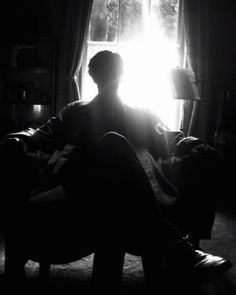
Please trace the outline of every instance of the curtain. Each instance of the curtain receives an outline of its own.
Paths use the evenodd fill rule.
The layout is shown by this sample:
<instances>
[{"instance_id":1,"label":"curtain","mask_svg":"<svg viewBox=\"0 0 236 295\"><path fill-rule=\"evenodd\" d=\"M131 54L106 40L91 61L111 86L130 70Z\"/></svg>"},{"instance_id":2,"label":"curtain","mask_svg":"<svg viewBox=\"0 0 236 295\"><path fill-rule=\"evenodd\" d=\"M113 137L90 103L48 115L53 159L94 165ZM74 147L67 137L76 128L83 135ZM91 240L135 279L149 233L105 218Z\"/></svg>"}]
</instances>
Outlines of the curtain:
<instances>
[{"instance_id":1,"label":"curtain","mask_svg":"<svg viewBox=\"0 0 236 295\"><path fill-rule=\"evenodd\" d=\"M182 58L182 66L190 68L194 73L196 75L201 101L184 101L184 123L183 128L185 135L193 135L207 138L210 128L209 117L209 111L211 110L210 93L211 89L209 81L210 81L209 69L211 60L210 55L210 51L212 40L212 23L215 10L216 2L211 5L212 1L200 0L179 0L179 32L178 39L180 46L180 55Z\"/></svg>"},{"instance_id":2,"label":"curtain","mask_svg":"<svg viewBox=\"0 0 236 295\"><path fill-rule=\"evenodd\" d=\"M80 67L82 59L83 46L86 39L93 0L61 0L61 11L54 23L55 30L57 31L57 37L55 43L55 50L56 54L55 59L55 102L53 108L54 114L57 114L60 109L72 101L80 99L80 94L74 80L74 76L76 72ZM54 5L58 5L56 1Z\"/></svg>"}]
</instances>

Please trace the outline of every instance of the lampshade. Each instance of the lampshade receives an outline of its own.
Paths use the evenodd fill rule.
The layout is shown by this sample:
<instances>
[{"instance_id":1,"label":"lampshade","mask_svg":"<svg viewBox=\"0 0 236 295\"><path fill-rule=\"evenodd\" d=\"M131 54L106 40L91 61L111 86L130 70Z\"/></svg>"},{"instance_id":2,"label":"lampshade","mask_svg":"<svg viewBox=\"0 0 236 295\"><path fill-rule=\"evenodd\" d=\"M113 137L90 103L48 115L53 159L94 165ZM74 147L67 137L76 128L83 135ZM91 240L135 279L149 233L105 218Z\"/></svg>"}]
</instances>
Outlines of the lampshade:
<instances>
[{"instance_id":1,"label":"lampshade","mask_svg":"<svg viewBox=\"0 0 236 295\"><path fill-rule=\"evenodd\" d=\"M197 81L193 73L188 69L178 67L172 69L170 75L172 90L172 92L173 98L177 99L188 100L200 100L200 96L196 84Z\"/></svg>"}]
</instances>

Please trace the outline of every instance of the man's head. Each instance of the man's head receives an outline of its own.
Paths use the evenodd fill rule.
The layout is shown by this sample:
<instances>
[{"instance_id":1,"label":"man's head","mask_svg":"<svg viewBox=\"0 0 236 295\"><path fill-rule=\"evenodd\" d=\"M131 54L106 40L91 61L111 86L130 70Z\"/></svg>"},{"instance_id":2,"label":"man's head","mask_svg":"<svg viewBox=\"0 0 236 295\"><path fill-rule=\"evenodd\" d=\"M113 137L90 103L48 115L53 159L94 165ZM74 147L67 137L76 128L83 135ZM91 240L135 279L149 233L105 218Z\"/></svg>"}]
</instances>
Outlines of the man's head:
<instances>
[{"instance_id":1,"label":"man's head","mask_svg":"<svg viewBox=\"0 0 236 295\"><path fill-rule=\"evenodd\" d=\"M123 73L123 62L121 57L119 54L111 52L112 51L104 50L106 51L101 51L91 58L88 66L89 68L89 73L91 77L92 77L94 81L100 88L109 87L113 85L118 85L119 81L120 78Z\"/></svg>"}]
</instances>

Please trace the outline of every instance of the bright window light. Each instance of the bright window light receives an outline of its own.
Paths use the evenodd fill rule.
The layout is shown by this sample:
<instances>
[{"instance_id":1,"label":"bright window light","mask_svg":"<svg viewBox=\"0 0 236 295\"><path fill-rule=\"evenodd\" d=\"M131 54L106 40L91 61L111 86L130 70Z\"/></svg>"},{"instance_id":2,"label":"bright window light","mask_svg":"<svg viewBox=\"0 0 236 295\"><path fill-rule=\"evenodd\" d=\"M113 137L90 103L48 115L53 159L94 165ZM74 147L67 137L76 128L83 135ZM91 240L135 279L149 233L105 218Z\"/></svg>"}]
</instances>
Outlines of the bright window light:
<instances>
[{"instance_id":1,"label":"bright window light","mask_svg":"<svg viewBox=\"0 0 236 295\"><path fill-rule=\"evenodd\" d=\"M159 116L170 129L179 129L180 123L180 101L173 99L171 91L170 79L169 77L171 68L179 66L178 51L176 44L177 0L138 0L134 1L122 0L110 0L104 1L98 0L94 0L90 25L90 31L87 43L85 70L83 77L82 96L84 100L91 100L97 93L97 87L87 73L87 66L91 57L101 50L110 50L114 52L118 52L122 57L124 62L125 70L119 89L119 94L122 100L129 105L148 109ZM108 25L110 20L110 26L105 24L98 30L99 26L102 22L102 15Z\"/></svg>"}]
</instances>

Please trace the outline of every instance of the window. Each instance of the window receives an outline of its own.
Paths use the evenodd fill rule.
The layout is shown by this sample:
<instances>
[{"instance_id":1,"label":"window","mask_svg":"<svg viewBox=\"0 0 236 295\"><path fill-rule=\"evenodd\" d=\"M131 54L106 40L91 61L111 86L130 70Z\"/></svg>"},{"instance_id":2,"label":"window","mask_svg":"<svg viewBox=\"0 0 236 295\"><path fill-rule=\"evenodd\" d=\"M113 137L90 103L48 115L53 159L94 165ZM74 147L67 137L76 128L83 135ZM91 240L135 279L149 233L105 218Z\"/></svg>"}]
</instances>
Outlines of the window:
<instances>
[{"instance_id":1,"label":"window","mask_svg":"<svg viewBox=\"0 0 236 295\"><path fill-rule=\"evenodd\" d=\"M179 101L175 100L171 97L171 87L169 79L169 69L179 65L177 45L176 43L177 9L178 5L177 0L94 0L92 10L84 60L82 80L82 97L86 100L91 100L97 93L96 85L92 81L87 72L87 66L91 57L99 51L108 49L109 50L120 53L124 61L125 68L125 72L119 89L119 93L123 101L130 105L147 108L158 115L169 127L175 129L179 127Z\"/></svg>"}]
</instances>

